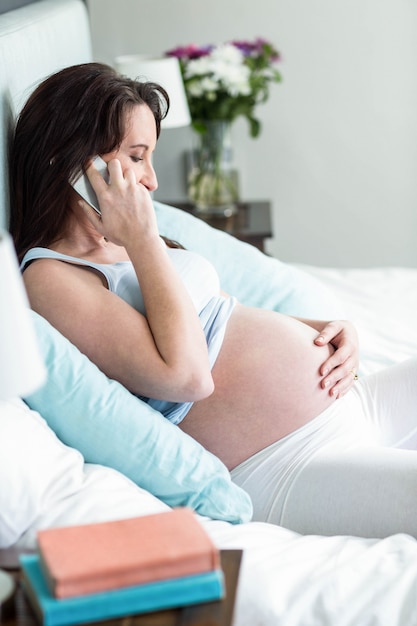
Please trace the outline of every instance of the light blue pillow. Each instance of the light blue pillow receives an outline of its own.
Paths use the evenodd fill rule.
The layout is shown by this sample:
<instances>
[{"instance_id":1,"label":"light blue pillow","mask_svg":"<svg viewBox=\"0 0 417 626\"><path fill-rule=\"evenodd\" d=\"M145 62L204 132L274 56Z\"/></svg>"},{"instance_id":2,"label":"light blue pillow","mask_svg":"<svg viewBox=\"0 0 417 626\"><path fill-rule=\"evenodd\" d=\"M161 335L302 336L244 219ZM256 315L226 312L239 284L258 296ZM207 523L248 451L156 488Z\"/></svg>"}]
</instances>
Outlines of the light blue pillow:
<instances>
[{"instance_id":1,"label":"light blue pillow","mask_svg":"<svg viewBox=\"0 0 417 626\"><path fill-rule=\"evenodd\" d=\"M179 242L187 248L203 255L214 265L219 275L222 289L246 305L264 308L295 316L313 319L333 319L345 317L346 313L334 294L319 280L301 269L264 254L254 247L238 240L227 233L211 227L207 223L184 211L159 202L154 203L160 233Z\"/></svg>"},{"instance_id":2,"label":"light blue pillow","mask_svg":"<svg viewBox=\"0 0 417 626\"><path fill-rule=\"evenodd\" d=\"M43 387L25 399L30 408L37 410L64 443L79 450L87 462L100 464L114 468L171 506L187 505L202 515L235 523L248 522L252 515L252 506L249 495L232 482L228 470L220 460L154 410L134 396L116 381L108 379L94 364L43 318L32 311L33 321L47 370L47 381Z\"/></svg>"}]
</instances>

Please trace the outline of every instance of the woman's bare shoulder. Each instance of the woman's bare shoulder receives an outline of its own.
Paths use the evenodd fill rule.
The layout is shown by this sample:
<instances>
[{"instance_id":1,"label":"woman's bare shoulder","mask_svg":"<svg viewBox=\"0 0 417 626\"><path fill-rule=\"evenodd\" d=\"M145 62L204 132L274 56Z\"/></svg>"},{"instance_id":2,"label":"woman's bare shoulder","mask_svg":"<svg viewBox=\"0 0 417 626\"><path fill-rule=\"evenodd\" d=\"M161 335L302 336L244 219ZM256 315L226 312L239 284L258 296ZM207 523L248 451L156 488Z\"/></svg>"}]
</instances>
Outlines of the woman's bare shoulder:
<instances>
[{"instance_id":1,"label":"woman's bare shoulder","mask_svg":"<svg viewBox=\"0 0 417 626\"><path fill-rule=\"evenodd\" d=\"M41 258L33 261L26 267L23 274L23 278L29 297L39 292L45 296L50 296L54 293L70 293L70 289L72 285L81 288L84 284L91 288L103 286L104 282L103 278L97 272L86 266L66 262L59 259L49 258Z\"/></svg>"},{"instance_id":2,"label":"woman's bare shoulder","mask_svg":"<svg viewBox=\"0 0 417 626\"><path fill-rule=\"evenodd\" d=\"M72 316L76 315L88 318L95 309L101 306L109 295L109 291L105 287L103 278L96 272L84 267L49 258L42 258L31 262L22 274L30 304L32 308L58 328L66 321L65 325L69 324Z\"/></svg>"},{"instance_id":3,"label":"woman's bare shoulder","mask_svg":"<svg viewBox=\"0 0 417 626\"><path fill-rule=\"evenodd\" d=\"M147 329L141 315L116 295L103 285L103 279L98 273L88 268L48 258L34 261L23 273L31 308L41 315L105 371L110 371L111 355L115 353L120 342L132 342L132 327L140 338ZM109 354L102 354L104 345Z\"/></svg>"}]
</instances>

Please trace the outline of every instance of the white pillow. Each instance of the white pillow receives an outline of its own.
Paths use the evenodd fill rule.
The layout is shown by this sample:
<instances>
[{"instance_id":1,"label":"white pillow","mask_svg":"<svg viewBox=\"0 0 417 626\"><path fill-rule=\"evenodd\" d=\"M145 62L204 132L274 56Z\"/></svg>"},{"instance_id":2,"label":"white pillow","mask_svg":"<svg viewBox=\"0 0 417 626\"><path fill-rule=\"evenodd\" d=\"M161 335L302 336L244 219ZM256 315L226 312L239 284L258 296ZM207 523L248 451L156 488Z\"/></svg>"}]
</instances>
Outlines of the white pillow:
<instances>
[{"instance_id":1,"label":"white pillow","mask_svg":"<svg viewBox=\"0 0 417 626\"><path fill-rule=\"evenodd\" d=\"M153 514L169 510L168 506L148 492L139 487L122 474L111 468L85 462L82 481L77 486L76 490L70 494L65 492L48 502L48 508L41 511L19 539L16 544L17 549L30 550L36 548L37 536L37 531L45 528L92 523Z\"/></svg>"},{"instance_id":2,"label":"white pillow","mask_svg":"<svg viewBox=\"0 0 417 626\"><path fill-rule=\"evenodd\" d=\"M64 497L74 492L83 479L83 457L79 452L61 443L37 412L30 410L22 400L0 401L0 547L4 548L13 544L41 512L48 509L58 497Z\"/></svg>"},{"instance_id":3,"label":"white pillow","mask_svg":"<svg viewBox=\"0 0 417 626\"><path fill-rule=\"evenodd\" d=\"M62 525L87 523L143 515L167 510L169 507L113 469L91 464L85 464L80 452L63 444L38 413L32 410L20 399L0 403L0 548L7 548L18 541L20 547L34 548L36 531L40 528Z\"/></svg>"}]
</instances>

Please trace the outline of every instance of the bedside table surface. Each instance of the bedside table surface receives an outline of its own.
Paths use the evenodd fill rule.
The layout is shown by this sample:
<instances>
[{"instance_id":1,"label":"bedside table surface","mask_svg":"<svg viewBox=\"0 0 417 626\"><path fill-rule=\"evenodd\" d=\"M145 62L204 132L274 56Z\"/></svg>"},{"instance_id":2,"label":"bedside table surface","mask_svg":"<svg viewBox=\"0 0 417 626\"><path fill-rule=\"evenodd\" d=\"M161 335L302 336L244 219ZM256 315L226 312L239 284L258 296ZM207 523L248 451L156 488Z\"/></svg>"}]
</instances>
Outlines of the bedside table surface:
<instances>
[{"instance_id":1,"label":"bedside table surface","mask_svg":"<svg viewBox=\"0 0 417 626\"><path fill-rule=\"evenodd\" d=\"M238 209L237 213L229 217L207 215L196 211L192 204L184 201L175 202L173 201L162 201L165 203L190 213L206 222L211 226L232 235L241 240L251 244L263 251L264 239L273 236L271 220L271 202L266 201L247 201L238 203Z\"/></svg>"}]
</instances>

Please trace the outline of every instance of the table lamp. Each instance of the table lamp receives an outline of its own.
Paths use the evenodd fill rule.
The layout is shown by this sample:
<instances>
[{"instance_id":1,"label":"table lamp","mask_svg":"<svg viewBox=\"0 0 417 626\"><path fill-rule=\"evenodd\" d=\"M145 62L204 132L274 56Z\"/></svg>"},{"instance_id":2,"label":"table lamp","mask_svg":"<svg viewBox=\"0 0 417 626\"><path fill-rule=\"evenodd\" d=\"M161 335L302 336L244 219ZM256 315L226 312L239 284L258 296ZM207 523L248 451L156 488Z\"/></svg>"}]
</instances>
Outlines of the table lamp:
<instances>
[{"instance_id":1,"label":"table lamp","mask_svg":"<svg viewBox=\"0 0 417 626\"><path fill-rule=\"evenodd\" d=\"M19 269L17 258L11 237L6 231L0 230L0 365L1 369L0 380L0 401L28 395L40 386L46 377L46 370L40 354L30 314L30 307L22 278Z\"/></svg>"},{"instance_id":2,"label":"table lamp","mask_svg":"<svg viewBox=\"0 0 417 626\"><path fill-rule=\"evenodd\" d=\"M141 55L123 55L116 57L114 64L115 69L121 74L133 79L156 82L162 86L168 93L170 100L170 106L169 111L166 117L162 122L161 126L165 129L191 125L191 119L182 77L178 59L174 57L166 57L158 58Z\"/></svg>"}]
</instances>

